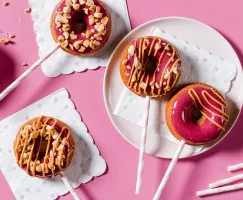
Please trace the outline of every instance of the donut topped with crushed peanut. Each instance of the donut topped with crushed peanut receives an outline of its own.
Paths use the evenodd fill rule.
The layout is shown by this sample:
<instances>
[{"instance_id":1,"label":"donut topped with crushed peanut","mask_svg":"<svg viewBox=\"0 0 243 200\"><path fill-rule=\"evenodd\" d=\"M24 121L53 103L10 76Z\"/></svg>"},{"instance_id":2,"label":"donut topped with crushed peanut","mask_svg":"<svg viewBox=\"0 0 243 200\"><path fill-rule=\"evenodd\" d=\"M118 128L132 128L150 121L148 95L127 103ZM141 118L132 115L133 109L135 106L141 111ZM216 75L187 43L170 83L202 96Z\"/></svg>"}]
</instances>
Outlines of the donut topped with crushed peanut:
<instances>
[{"instance_id":1,"label":"donut topped with crushed peanut","mask_svg":"<svg viewBox=\"0 0 243 200\"><path fill-rule=\"evenodd\" d=\"M110 15L106 7L103 3L98 0L62 0L56 7L53 12L51 19L51 29L52 35L55 41L61 43L61 48L67 52L76 55L88 55L93 53L99 50L107 41L109 37L111 30L111 20Z\"/></svg>"},{"instance_id":2,"label":"donut topped with crushed peanut","mask_svg":"<svg viewBox=\"0 0 243 200\"><path fill-rule=\"evenodd\" d=\"M14 148L15 156L17 160L17 164L31 176L45 178L51 178L57 175L68 167L73 157L75 150L75 145L70 129L61 121L51 117L41 116L31 120L27 122L22 126L20 128L16 136L14 143Z\"/></svg>"}]
</instances>

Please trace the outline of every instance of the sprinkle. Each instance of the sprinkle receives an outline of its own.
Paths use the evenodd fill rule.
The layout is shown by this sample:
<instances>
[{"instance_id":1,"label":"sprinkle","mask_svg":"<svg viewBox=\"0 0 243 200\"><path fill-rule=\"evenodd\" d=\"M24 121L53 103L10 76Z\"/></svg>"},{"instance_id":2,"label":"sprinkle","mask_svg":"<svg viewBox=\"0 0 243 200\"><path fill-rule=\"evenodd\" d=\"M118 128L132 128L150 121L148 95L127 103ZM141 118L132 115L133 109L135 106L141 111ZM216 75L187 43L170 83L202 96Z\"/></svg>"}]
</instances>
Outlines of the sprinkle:
<instances>
[{"instance_id":1,"label":"sprinkle","mask_svg":"<svg viewBox=\"0 0 243 200\"><path fill-rule=\"evenodd\" d=\"M28 66L28 64L26 63L22 63L22 66Z\"/></svg>"},{"instance_id":2,"label":"sprinkle","mask_svg":"<svg viewBox=\"0 0 243 200\"><path fill-rule=\"evenodd\" d=\"M169 56L173 55L171 53L167 53L168 57Z\"/></svg>"},{"instance_id":3,"label":"sprinkle","mask_svg":"<svg viewBox=\"0 0 243 200\"><path fill-rule=\"evenodd\" d=\"M130 74L128 73L126 73L126 76L130 76Z\"/></svg>"},{"instance_id":4,"label":"sprinkle","mask_svg":"<svg viewBox=\"0 0 243 200\"><path fill-rule=\"evenodd\" d=\"M131 66L127 65L126 67L127 69L131 69Z\"/></svg>"},{"instance_id":5,"label":"sprinkle","mask_svg":"<svg viewBox=\"0 0 243 200\"><path fill-rule=\"evenodd\" d=\"M22 22L22 19L19 19L19 22Z\"/></svg>"},{"instance_id":6,"label":"sprinkle","mask_svg":"<svg viewBox=\"0 0 243 200\"><path fill-rule=\"evenodd\" d=\"M161 43L165 46L167 44L165 43Z\"/></svg>"},{"instance_id":7,"label":"sprinkle","mask_svg":"<svg viewBox=\"0 0 243 200\"><path fill-rule=\"evenodd\" d=\"M160 70L158 67L157 69L158 73Z\"/></svg>"},{"instance_id":8,"label":"sprinkle","mask_svg":"<svg viewBox=\"0 0 243 200\"><path fill-rule=\"evenodd\" d=\"M3 4L3 6L8 6L10 4L8 2L4 1Z\"/></svg>"},{"instance_id":9,"label":"sprinkle","mask_svg":"<svg viewBox=\"0 0 243 200\"><path fill-rule=\"evenodd\" d=\"M33 10L31 8L27 8L23 11L27 12L25 13L29 13Z\"/></svg>"}]
</instances>

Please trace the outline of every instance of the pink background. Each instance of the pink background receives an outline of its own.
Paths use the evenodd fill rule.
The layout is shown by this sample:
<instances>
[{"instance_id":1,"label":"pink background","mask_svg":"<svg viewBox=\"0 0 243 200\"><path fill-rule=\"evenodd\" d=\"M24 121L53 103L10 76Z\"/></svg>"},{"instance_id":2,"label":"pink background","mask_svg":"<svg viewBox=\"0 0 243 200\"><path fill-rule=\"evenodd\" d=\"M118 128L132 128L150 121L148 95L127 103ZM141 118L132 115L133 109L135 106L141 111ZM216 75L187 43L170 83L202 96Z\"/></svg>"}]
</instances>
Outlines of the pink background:
<instances>
[{"instance_id":1,"label":"pink background","mask_svg":"<svg viewBox=\"0 0 243 200\"><path fill-rule=\"evenodd\" d=\"M138 150L127 143L116 131L109 119L104 106L102 90L104 67L97 70L74 74L51 79L44 76L39 68L0 104L0 119L5 118L28 105L63 87L67 88L83 119L108 165L108 170L104 175L76 189L82 200L145 200L152 199L158 185L169 164L168 160L157 158L147 155L145 157L146 166L144 171L143 184L141 195L134 195L138 155ZM241 60L243 62L243 45L242 38L243 34L242 23L243 15L242 8L243 4L242 0L227 1L217 0L206 0L202 1L188 0L172 0L168 1L154 0L142 0L138 1L128 0L128 7L133 29L143 23L156 18L170 16L181 16L193 18L208 24L215 28L225 36L232 44ZM242 141L243 115L241 115L234 128L224 141L210 151L196 157L179 161L166 187L161 199L166 200L189 200L200 199L194 195L197 190L206 189L209 183L230 176L226 169L226 166L243 162L243 145ZM6 46L0 45L0 92L27 68L20 65L24 62L31 64L38 58L38 52L31 16L23 11L29 6L27 0L9 0L10 5L4 8L0 0L0 30L16 34L15 44ZM236 191L230 193L217 195L203 198L210 200L227 200L232 199L237 200L242 199L243 191ZM3 175L0 173L1 199L15 199ZM59 199L73 199L69 194ZM0 38L6 35L0 33Z\"/></svg>"}]
</instances>

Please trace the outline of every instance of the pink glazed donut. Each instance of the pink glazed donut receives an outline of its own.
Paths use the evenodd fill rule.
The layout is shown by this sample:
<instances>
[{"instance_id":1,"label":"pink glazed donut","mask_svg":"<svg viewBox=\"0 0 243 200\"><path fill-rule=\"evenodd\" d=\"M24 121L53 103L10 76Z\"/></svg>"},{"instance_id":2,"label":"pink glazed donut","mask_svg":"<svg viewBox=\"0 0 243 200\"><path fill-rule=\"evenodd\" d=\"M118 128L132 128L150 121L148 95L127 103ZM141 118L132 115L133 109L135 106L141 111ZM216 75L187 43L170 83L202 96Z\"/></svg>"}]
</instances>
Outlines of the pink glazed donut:
<instances>
[{"instance_id":1,"label":"pink glazed donut","mask_svg":"<svg viewBox=\"0 0 243 200\"><path fill-rule=\"evenodd\" d=\"M172 97L168 102L166 106L166 122L172 134L179 140L184 140L187 144L192 145L203 145L215 141L222 135L229 120L227 109L227 105L224 98L216 89L211 86L201 83L194 83L196 84L191 84L183 88Z\"/></svg>"}]
</instances>

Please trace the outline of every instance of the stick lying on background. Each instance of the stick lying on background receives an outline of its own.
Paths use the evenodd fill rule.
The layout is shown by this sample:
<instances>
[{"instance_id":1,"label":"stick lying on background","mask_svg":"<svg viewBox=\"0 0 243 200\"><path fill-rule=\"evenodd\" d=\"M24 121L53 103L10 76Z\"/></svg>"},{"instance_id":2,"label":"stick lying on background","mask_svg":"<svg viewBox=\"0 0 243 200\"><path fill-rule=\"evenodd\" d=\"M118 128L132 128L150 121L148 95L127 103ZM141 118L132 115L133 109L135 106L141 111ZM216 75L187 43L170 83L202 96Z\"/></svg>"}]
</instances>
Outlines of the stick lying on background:
<instances>
[{"instance_id":1,"label":"stick lying on background","mask_svg":"<svg viewBox=\"0 0 243 200\"><path fill-rule=\"evenodd\" d=\"M32 72L38 67L46 60L58 49L59 49L60 45L60 43L57 43L54 48L49 51L43 58L41 58L37 61L27 70L11 84L1 93L0 94L0 101L4 98L13 90L20 84L23 79L24 79Z\"/></svg>"},{"instance_id":2,"label":"stick lying on background","mask_svg":"<svg viewBox=\"0 0 243 200\"><path fill-rule=\"evenodd\" d=\"M243 169L243 163L239 163L241 164L238 164L231 166L228 167L228 171L230 172L235 171L241 169Z\"/></svg>"},{"instance_id":3,"label":"stick lying on background","mask_svg":"<svg viewBox=\"0 0 243 200\"><path fill-rule=\"evenodd\" d=\"M240 175L233 176L229 178L224 179L213 183L209 184L209 188L211 188L211 189L226 185L240 180L243 180L243 174L238 174Z\"/></svg>"},{"instance_id":4,"label":"stick lying on background","mask_svg":"<svg viewBox=\"0 0 243 200\"><path fill-rule=\"evenodd\" d=\"M203 191L199 191L195 194L199 197L203 196L216 194L226 192L232 191L236 190L243 189L243 183L239 184L238 184L227 186L217 188L205 190Z\"/></svg>"}]
</instances>

